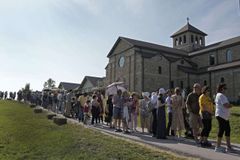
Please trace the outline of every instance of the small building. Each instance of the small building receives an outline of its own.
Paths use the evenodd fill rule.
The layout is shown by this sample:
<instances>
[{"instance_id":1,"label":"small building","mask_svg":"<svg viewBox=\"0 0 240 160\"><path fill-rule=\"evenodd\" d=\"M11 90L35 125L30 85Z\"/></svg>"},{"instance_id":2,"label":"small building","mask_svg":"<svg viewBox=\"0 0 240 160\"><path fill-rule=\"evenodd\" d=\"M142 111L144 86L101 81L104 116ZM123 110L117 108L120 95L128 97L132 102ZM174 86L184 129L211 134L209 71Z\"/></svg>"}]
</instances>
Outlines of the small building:
<instances>
[{"instance_id":1,"label":"small building","mask_svg":"<svg viewBox=\"0 0 240 160\"><path fill-rule=\"evenodd\" d=\"M80 84L76 83L62 82L61 81L58 87L59 89L67 91L73 90L79 88Z\"/></svg>"},{"instance_id":2,"label":"small building","mask_svg":"<svg viewBox=\"0 0 240 160\"><path fill-rule=\"evenodd\" d=\"M90 93L94 91L95 90L104 90L105 88L105 78L103 77L97 77L89 76L85 76L78 89L78 91L79 89L81 93Z\"/></svg>"}]
</instances>

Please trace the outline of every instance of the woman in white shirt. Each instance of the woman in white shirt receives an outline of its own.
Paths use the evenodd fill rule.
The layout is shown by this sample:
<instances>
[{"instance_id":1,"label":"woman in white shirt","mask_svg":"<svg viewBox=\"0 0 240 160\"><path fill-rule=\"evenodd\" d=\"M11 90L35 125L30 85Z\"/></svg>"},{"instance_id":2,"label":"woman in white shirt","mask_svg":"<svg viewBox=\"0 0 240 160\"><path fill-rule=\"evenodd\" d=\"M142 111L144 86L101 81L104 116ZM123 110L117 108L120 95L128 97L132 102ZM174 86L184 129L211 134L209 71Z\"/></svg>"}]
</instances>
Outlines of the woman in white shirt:
<instances>
[{"instance_id":1,"label":"woman in white shirt","mask_svg":"<svg viewBox=\"0 0 240 160\"><path fill-rule=\"evenodd\" d=\"M228 152L232 152L234 151L231 146L230 139L230 124L229 120L230 112L230 108L232 108L232 106L229 102L226 96L225 97L226 84L219 84L217 88L217 92L215 100L216 108L215 116L218 121L219 128L218 132L217 145L215 148L215 152L225 152L225 149L221 148L221 142L224 132L225 134L227 145L226 151Z\"/></svg>"}]
</instances>

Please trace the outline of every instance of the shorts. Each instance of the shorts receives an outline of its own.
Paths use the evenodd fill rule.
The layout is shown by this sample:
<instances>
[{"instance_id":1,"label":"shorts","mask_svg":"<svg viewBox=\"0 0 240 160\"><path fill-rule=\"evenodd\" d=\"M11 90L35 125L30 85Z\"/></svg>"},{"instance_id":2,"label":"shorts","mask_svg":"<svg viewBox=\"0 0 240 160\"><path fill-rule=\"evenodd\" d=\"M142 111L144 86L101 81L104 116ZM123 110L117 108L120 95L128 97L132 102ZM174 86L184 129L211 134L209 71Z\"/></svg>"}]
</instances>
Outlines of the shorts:
<instances>
[{"instance_id":1,"label":"shorts","mask_svg":"<svg viewBox=\"0 0 240 160\"><path fill-rule=\"evenodd\" d=\"M191 113L189 115L189 124L191 128L195 130L200 130L198 129L202 128L202 121L200 115L195 114Z\"/></svg>"},{"instance_id":2,"label":"shorts","mask_svg":"<svg viewBox=\"0 0 240 160\"><path fill-rule=\"evenodd\" d=\"M118 107L117 107L113 107L113 118L116 119L122 119L122 114L123 116L122 109Z\"/></svg>"}]
</instances>

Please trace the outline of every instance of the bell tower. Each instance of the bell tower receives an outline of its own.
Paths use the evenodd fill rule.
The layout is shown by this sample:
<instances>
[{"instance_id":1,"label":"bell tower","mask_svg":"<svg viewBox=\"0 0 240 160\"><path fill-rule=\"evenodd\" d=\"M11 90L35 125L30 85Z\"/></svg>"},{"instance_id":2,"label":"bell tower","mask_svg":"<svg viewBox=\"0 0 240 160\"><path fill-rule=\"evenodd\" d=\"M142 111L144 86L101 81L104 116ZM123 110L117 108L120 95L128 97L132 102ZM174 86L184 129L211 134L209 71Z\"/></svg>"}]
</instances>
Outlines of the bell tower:
<instances>
[{"instance_id":1,"label":"bell tower","mask_svg":"<svg viewBox=\"0 0 240 160\"><path fill-rule=\"evenodd\" d=\"M189 22L189 18L187 18L187 24L181 28L181 29L174 33L171 37L173 40L173 48L180 49L189 52L191 52L202 48L205 47L205 36L207 36L207 34L201 31L195 27L190 24Z\"/></svg>"}]
</instances>

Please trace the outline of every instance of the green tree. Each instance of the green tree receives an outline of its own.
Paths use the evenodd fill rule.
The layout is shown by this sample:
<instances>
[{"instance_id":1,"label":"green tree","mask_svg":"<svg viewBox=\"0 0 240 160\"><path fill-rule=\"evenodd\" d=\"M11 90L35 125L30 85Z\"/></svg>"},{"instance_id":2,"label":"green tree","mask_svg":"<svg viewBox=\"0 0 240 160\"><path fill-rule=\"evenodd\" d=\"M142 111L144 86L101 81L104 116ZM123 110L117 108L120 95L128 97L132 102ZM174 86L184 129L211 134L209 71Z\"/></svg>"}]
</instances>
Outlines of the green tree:
<instances>
[{"instance_id":1,"label":"green tree","mask_svg":"<svg viewBox=\"0 0 240 160\"><path fill-rule=\"evenodd\" d=\"M55 83L57 83L51 78L49 78L45 83L44 81L44 86L43 84L44 88L51 88L55 87Z\"/></svg>"}]
</instances>

